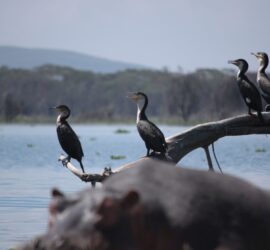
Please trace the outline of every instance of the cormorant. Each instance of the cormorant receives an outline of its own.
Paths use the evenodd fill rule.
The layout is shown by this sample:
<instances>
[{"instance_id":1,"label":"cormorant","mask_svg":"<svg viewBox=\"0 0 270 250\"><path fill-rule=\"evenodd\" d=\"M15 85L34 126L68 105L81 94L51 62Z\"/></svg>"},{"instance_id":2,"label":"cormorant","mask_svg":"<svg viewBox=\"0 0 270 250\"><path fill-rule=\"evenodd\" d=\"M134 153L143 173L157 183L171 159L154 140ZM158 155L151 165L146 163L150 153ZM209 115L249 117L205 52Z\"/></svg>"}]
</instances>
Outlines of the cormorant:
<instances>
[{"instance_id":1,"label":"cormorant","mask_svg":"<svg viewBox=\"0 0 270 250\"><path fill-rule=\"evenodd\" d=\"M258 116L261 121L263 122L263 117L261 113L262 109L262 102L261 97L259 91L255 85L255 84L251 82L247 76L244 74L247 72L248 68L248 62L243 59L236 59L238 60L234 60L228 61L228 63L236 65L239 69L238 73L237 74L237 81L240 92L245 102L248 107L248 112L251 116L251 109L257 111Z\"/></svg>"},{"instance_id":2,"label":"cormorant","mask_svg":"<svg viewBox=\"0 0 270 250\"><path fill-rule=\"evenodd\" d=\"M163 155L165 155L167 148L167 144L165 140L164 136L160 129L153 123L149 121L145 113L148 103L148 98L145 93L139 92L135 92L137 93L129 93L128 97L134 101L137 105L138 110L137 111L137 120L136 122L138 131L141 137L144 141L147 149L147 156L151 155L150 154L150 149L151 149L155 152L159 152ZM140 101L140 100L144 100L143 105Z\"/></svg>"},{"instance_id":3,"label":"cormorant","mask_svg":"<svg viewBox=\"0 0 270 250\"><path fill-rule=\"evenodd\" d=\"M70 109L65 105L58 105L60 106L52 107L53 109L57 109L60 113L57 118L57 133L59 142L63 150L67 153L68 157L68 162L72 158L76 159L80 164L81 170L82 168L83 173L85 173L84 168L82 162L82 158L84 155L81 145L81 144L78 137L69 124L66 120L67 120L70 115Z\"/></svg>"},{"instance_id":4,"label":"cormorant","mask_svg":"<svg viewBox=\"0 0 270 250\"><path fill-rule=\"evenodd\" d=\"M257 58L260 64L257 74L257 82L259 85L262 91L262 95L267 104L266 109L268 109L270 105L270 80L265 71L268 65L269 61L268 56L266 53L262 52L257 52L259 53L250 53L253 55Z\"/></svg>"}]
</instances>

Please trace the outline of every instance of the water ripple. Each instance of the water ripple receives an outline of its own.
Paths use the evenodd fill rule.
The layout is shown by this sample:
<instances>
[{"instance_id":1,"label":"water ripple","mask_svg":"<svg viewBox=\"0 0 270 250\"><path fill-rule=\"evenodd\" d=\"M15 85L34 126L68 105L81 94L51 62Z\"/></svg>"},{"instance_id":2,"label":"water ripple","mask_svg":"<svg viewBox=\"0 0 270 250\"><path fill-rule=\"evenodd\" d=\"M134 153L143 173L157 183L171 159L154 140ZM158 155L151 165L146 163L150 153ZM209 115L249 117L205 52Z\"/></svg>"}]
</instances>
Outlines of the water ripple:
<instances>
[{"instance_id":1,"label":"water ripple","mask_svg":"<svg viewBox=\"0 0 270 250\"><path fill-rule=\"evenodd\" d=\"M28 209L35 208L46 208L48 207L49 199L44 197L30 197L32 196L25 197L16 197L12 196L14 197L0 197L0 208L30 208Z\"/></svg>"}]
</instances>

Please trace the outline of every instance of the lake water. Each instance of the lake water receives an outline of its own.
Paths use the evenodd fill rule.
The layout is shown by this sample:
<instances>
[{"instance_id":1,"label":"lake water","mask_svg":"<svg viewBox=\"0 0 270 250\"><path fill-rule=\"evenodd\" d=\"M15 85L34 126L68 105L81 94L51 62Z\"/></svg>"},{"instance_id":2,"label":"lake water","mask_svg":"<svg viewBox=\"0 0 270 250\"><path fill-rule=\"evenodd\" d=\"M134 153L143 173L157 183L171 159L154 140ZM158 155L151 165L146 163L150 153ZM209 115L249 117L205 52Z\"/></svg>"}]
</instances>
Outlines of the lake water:
<instances>
[{"instance_id":1,"label":"lake water","mask_svg":"<svg viewBox=\"0 0 270 250\"><path fill-rule=\"evenodd\" d=\"M75 192L90 185L82 182L63 167L57 160L62 151L57 140L55 126L51 125L40 126L12 125L0 125L0 249L7 249L44 232L47 226L47 208L50 198L50 191L52 187L57 187L67 193ZM146 153L145 147L138 134L135 126L117 125L78 125L73 128L80 137L85 155L83 162L87 172L100 173L105 166L110 166L114 168L137 159ZM270 189L270 138L264 135L253 135L249 136L233 137L224 138L215 143L216 153L224 172L240 176L264 188ZM198 149L187 156L180 162L181 166L208 169L203 149ZM188 128L183 127L160 126L166 136L170 136ZM118 128L127 129L131 133L123 134L114 133ZM119 160L112 160L111 155L122 155L127 158ZM77 162L73 160L74 164L78 166Z\"/></svg>"}]
</instances>

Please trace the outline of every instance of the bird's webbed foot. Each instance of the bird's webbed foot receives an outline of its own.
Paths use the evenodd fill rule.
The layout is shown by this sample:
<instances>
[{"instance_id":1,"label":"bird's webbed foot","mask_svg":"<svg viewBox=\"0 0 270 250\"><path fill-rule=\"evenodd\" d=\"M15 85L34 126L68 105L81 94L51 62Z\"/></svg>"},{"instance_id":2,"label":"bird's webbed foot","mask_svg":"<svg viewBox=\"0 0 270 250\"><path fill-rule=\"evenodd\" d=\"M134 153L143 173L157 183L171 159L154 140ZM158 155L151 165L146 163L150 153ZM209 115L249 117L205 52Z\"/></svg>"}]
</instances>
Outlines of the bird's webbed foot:
<instances>
[{"instance_id":1,"label":"bird's webbed foot","mask_svg":"<svg viewBox=\"0 0 270 250\"><path fill-rule=\"evenodd\" d=\"M152 151L149 156L151 157L155 157L157 155L155 151Z\"/></svg>"},{"instance_id":2,"label":"bird's webbed foot","mask_svg":"<svg viewBox=\"0 0 270 250\"><path fill-rule=\"evenodd\" d=\"M156 157L156 152L154 150L150 151L152 149L148 149L150 150L147 150L147 155L144 157Z\"/></svg>"},{"instance_id":3,"label":"bird's webbed foot","mask_svg":"<svg viewBox=\"0 0 270 250\"><path fill-rule=\"evenodd\" d=\"M160 159L166 158L165 154L163 153L157 152L153 150L153 151L149 153L148 157L150 157Z\"/></svg>"},{"instance_id":4,"label":"bird's webbed foot","mask_svg":"<svg viewBox=\"0 0 270 250\"><path fill-rule=\"evenodd\" d=\"M68 156L63 158L63 155L61 155L61 158L60 156L59 161L61 161L64 167L66 167L71 158Z\"/></svg>"},{"instance_id":5,"label":"bird's webbed foot","mask_svg":"<svg viewBox=\"0 0 270 250\"><path fill-rule=\"evenodd\" d=\"M169 161L167 157L165 152L159 152L155 153L154 157L160 160L165 161Z\"/></svg>"},{"instance_id":6,"label":"bird's webbed foot","mask_svg":"<svg viewBox=\"0 0 270 250\"><path fill-rule=\"evenodd\" d=\"M253 114L250 108L248 111L248 113L249 115L255 117L256 115L254 112Z\"/></svg>"}]
</instances>

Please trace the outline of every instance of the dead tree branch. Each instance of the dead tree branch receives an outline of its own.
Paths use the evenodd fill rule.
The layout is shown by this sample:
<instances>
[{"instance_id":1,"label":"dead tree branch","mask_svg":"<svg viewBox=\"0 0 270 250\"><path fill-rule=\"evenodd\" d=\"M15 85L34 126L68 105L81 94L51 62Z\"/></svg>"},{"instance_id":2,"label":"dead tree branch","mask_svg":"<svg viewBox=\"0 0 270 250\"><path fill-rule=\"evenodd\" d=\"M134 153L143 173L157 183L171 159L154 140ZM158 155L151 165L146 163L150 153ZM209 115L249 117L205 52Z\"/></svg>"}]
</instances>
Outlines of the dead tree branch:
<instances>
[{"instance_id":1,"label":"dead tree branch","mask_svg":"<svg viewBox=\"0 0 270 250\"><path fill-rule=\"evenodd\" d=\"M183 157L192 151L198 148L203 148L210 145L219 139L228 136L237 136L255 134L266 134L270 133L270 113L263 113L265 123L261 123L257 116L253 115L243 115L230 118L218 121L201 124L191 128L186 131L173 136L166 139L169 148L168 153L170 157L173 161L175 163L179 162Z\"/></svg>"},{"instance_id":2,"label":"dead tree branch","mask_svg":"<svg viewBox=\"0 0 270 250\"><path fill-rule=\"evenodd\" d=\"M205 150L210 171L213 167L208 147L217 140L226 136L237 136L255 134L270 134L270 112L264 112L263 117L265 122L261 123L257 116L253 115L242 115L218 121L200 124L189 129L166 139L168 146L168 157L166 159L176 164L186 155L197 148L202 148ZM132 163L121 166L113 171L109 169L105 168L102 174L84 174L69 162L68 163L64 161L64 157L62 155L59 159L69 170L83 181L90 182L102 182L105 178L114 173L116 173L125 169L138 166L143 161L147 158L144 157Z\"/></svg>"}]
</instances>

